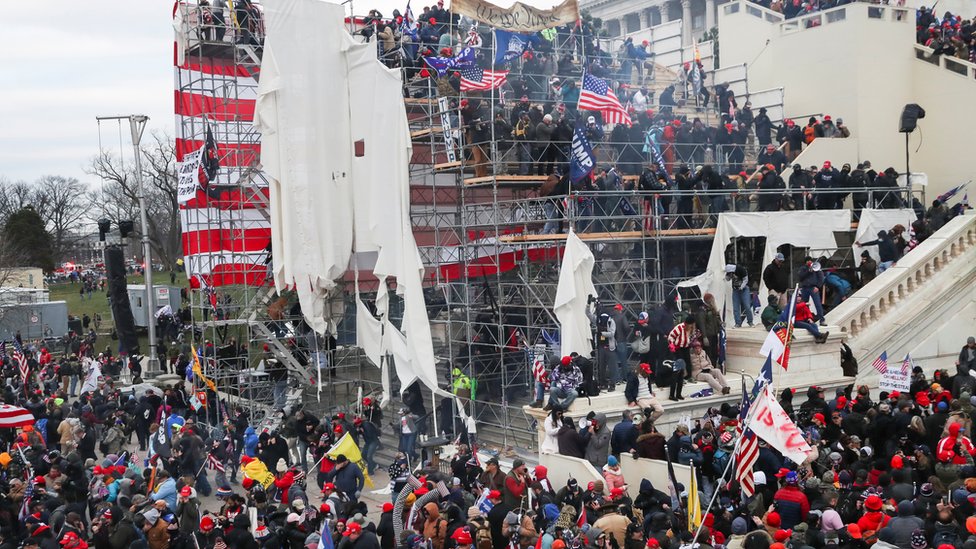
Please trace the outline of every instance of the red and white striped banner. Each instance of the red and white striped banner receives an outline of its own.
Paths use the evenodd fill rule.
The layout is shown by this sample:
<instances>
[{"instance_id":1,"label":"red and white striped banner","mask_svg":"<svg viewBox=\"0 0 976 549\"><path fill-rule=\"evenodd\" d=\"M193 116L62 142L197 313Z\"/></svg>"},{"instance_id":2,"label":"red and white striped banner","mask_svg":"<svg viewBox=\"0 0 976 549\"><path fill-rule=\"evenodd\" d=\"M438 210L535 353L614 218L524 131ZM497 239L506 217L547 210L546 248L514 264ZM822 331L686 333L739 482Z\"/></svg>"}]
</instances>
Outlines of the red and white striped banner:
<instances>
[{"instance_id":1,"label":"red and white striped banner","mask_svg":"<svg viewBox=\"0 0 976 549\"><path fill-rule=\"evenodd\" d=\"M0 428L10 428L21 427L35 424L35 417L26 409L9 405L0 405Z\"/></svg>"}]
</instances>

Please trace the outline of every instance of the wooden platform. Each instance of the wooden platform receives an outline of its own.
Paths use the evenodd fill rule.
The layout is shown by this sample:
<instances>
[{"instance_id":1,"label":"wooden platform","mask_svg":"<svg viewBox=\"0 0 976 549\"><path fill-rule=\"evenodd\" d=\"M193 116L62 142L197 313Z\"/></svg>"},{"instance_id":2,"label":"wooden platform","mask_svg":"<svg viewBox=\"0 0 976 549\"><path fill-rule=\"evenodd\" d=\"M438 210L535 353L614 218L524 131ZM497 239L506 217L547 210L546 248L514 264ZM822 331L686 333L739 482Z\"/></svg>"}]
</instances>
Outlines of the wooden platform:
<instances>
[{"instance_id":1,"label":"wooden platform","mask_svg":"<svg viewBox=\"0 0 976 549\"><path fill-rule=\"evenodd\" d=\"M409 97L403 99L405 105L417 105L421 106L430 104L431 105L437 105L437 98L415 98Z\"/></svg>"},{"instance_id":2,"label":"wooden platform","mask_svg":"<svg viewBox=\"0 0 976 549\"><path fill-rule=\"evenodd\" d=\"M499 187L534 187L546 181L549 176L525 175L514 175L500 174L491 176L468 178L464 179L465 186L481 186L494 184Z\"/></svg>"},{"instance_id":3,"label":"wooden platform","mask_svg":"<svg viewBox=\"0 0 976 549\"><path fill-rule=\"evenodd\" d=\"M460 168L463 162L459 161L454 161L452 162L448 162L434 165L433 168L436 171L443 171L452 170L456 168Z\"/></svg>"},{"instance_id":4,"label":"wooden platform","mask_svg":"<svg viewBox=\"0 0 976 549\"><path fill-rule=\"evenodd\" d=\"M578 237L584 241L592 240L596 241L607 240L632 240L644 238L664 237L699 236L710 236L715 234L715 228L706 229L669 229L657 231L630 231L577 233ZM531 234L498 236L498 241L505 243L540 243L566 240L568 236L567 232L557 234Z\"/></svg>"},{"instance_id":5,"label":"wooden platform","mask_svg":"<svg viewBox=\"0 0 976 549\"><path fill-rule=\"evenodd\" d=\"M420 130L411 131L410 135L412 139L416 139L430 136L434 134L442 134L444 129L439 126L429 128L425 128Z\"/></svg>"}]
</instances>

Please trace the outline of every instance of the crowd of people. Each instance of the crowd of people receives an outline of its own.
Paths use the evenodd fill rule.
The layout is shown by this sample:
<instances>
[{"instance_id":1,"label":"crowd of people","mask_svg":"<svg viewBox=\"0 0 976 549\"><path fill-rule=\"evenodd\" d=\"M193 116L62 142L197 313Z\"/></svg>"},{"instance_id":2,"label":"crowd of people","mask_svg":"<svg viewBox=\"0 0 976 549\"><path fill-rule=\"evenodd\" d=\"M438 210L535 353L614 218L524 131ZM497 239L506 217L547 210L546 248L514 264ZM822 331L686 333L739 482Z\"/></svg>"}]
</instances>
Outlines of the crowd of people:
<instances>
[{"instance_id":1,"label":"crowd of people","mask_svg":"<svg viewBox=\"0 0 976 549\"><path fill-rule=\"evenodd\" d=\"M974 19L963 20L962 16L946 11L940 19L936 13L934 4L931 8L921 7L917 10L916 25L916 38L917 42L933 49L933 55L946 55L971 62L976 62L976 38L974 38Z\"/></svg>"},{"instance_id":2,"label":"crowd of people","mask_svg":"<svg viewBox=\"0 0 976 549\"><path fill-rule=\"evenodd\" d=\"M319 417L301 408L279 411L275 428L258 430L242 407L227 410L216 394L207 395L212 410L192 403L183 384L129 396L108 377L77 393L31 372L25 386L5 355L3 402L24 406L36 419L18 429L1 429L0 547L205 548L482 548L770 548L934 548L976 546L976 448L967 436L976 399L976 337L960 349L954 374L940 368L929 378L919 366L911 369L911 390L871 392L866 385L849 385L828 396L821 387L801 388L807 399L794 407L794 390L784 387L779 400L814 451L801 463L793 463L762 442L754 471L755 493L747 498L727 469L737 434L739 407L729 403L662 434L654 426L665 411L654 390L667 387L681 400L680 382L691 379L707 383L718 393L729 394L717 357L717 310L707 308L672 325L675 312L663 306L629 324L619 308L594 306L593 319L599 337L595 362L577 355L560 358L538 379L542 390L550 386L541 452L584 458L604 480L554 486L544 466L529 467L520 456L506 472L497 458L478 458L465 435L457 441L457 452L444 467L415 457L416 434L430 430L408 397L400 413L401 450L390 465L388 499L378 510L364 503L367 480L381 467L374 458L384 424L380 403L368 396L348 412ZM654 486L649 479L625 478L621 462L639 457L696 466L700 495L689 499L687 486ZM580 406L577 398L622 383L620 398L626 409L618 422ZM363 460L327 452L348 433ZM32 363L56 361L46 350L25 341L22 348ZM690 511L689 501L703 502L701 532Z\"/></svg>"}]
</instances>

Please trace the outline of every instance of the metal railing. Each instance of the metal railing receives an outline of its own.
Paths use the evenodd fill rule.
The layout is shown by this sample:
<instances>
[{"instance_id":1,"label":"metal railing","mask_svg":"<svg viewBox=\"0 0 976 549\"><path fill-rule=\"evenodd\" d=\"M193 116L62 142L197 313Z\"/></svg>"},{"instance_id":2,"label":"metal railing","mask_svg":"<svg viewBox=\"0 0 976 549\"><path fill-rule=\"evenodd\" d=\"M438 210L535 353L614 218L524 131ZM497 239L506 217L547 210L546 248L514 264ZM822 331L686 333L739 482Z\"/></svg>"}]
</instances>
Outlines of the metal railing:
<instances>
[{"instance_id":1,"label":"metal railing","mask_svg":"<svg viewBox=\"0 0 976 549\"><path fill-rule=\"evenodd\" d=\"M916 58L961 76L966 77L972 80L976 78L976 65L968 60L946 55L936 55L933 49L920 44L915 44L914 48Z\"/></svg>"}]
</instances>

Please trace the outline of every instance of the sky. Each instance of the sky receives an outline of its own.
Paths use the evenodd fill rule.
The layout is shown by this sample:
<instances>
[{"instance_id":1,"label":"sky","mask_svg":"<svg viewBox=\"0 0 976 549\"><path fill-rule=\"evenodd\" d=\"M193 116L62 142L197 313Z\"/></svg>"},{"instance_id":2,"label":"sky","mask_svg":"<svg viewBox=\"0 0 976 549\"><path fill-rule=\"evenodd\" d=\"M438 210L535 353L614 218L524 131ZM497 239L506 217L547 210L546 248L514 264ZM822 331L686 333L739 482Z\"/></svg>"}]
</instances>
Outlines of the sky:
<instances>
[{"instance_id":1,"label":"sky","mask_svg":"<svg viewBox=\"0 0 976 549\"><path fill-rule=\"evenodd\" d=\"M173 30L171 22L173 3L169 0L132 0L120 2L94 0L87 2L58 2L41 10L35 2L4 2L0 33L4 38L3 62L6 76L0 82L0 179L33 181L47 174L74 177L94 185L98 183L85 173L85 167L101 146L108 151L132 156L127 121L120 140L118 122L102 122L100 132L95 116L141 114L150 116L147 132L154 130L174 135L173 96ZM388 17L395 8L404 11L406 0L352 0L352 8L358 16L375 7ZM426 5L433 5L436 0L413 0L415 15ZM555 0L527 0L527 4L540 6L556 4ZM512 0L500 0L496 4L508 6Z\"/></svg>"}]
</instances>

